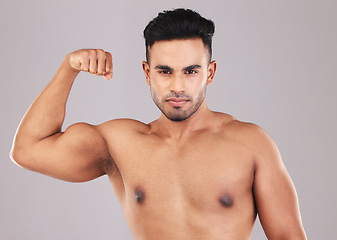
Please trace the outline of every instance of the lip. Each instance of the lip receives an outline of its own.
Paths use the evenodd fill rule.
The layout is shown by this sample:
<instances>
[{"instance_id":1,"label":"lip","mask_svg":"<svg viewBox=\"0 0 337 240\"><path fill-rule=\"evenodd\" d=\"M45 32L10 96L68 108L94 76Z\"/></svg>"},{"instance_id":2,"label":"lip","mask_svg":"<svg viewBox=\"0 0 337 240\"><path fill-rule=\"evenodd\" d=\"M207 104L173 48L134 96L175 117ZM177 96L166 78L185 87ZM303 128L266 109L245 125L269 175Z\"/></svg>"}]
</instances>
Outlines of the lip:
<instances>
[{"instance_id":1,"label":"lip","mask_svg":"<svg viewBox=\"0 0 337 240\"><path fill-rule=\"evenodd\" d=\"M170 98L166 100L170 105L177 107L177 106L181 106L185 105L188 101L187 99L181 98Z\"/></svg>"}]
</instances>

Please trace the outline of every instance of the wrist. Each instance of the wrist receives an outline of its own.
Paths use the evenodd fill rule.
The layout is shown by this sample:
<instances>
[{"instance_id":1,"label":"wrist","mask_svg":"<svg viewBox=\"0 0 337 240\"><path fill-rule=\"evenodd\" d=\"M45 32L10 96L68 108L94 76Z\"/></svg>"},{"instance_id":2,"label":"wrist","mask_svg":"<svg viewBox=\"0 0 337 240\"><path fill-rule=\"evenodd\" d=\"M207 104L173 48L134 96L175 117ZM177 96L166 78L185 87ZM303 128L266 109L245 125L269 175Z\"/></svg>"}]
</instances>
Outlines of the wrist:
<instances>
[{"instance_id":1,"label":"wrist","mask_svg":"<svg viewBox=\"0 0 337 240\"><path fill-rule=\"evenodd\" d=\"M60 66L60 70L68 75L68 74L71 75L75 76L75 77L79 74L80 70L78 70L72 67L69 62L68 56L67 56L62 63L61 68Z\"/></svg>"},{"instance_id":2,"label":"wrist","mask_svg":"<svg viewBox=\"0 0 337 240\"><path fill-rule=\"evenodd\" d=\"M66 68L66 70L73 73L77 74L82 70L78 70L72 67L70 63L70 57L71 56L67 55L64 60L62 65L63 65L64 68Z\"/></svg>"},{"instance_id":3,"label":"wrist","mask_svg":"<svg viewBox=\"0 0 337 240\"><path fill-rule=\"evenodd\" d=\"M54 82L73 82L77 76L80 71L77 70L72 68L67 60L65 59L60 66L52 80Z\"/></svg>"}]
</instances>

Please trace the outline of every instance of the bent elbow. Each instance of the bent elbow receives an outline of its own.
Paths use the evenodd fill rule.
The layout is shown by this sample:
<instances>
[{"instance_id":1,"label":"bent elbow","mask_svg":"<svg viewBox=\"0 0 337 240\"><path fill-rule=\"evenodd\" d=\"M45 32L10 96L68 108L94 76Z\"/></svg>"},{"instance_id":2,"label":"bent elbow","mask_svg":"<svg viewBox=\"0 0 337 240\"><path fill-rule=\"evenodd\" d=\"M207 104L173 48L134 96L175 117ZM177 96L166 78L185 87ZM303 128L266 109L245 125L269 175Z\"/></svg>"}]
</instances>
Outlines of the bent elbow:
<instances>
[{"instance_id":1,"label":"bent elbow","mask_svg":"<svg viewBox=\"0 0 337 240\"><path fill-rule=\"evenodd\" d=\"M13 162L18 166L25 169L28 169L28 159L27 154L23 153L23 151L18 149L13 146L11 150L10 151L9 156L12 161Z\"/></svg>"},{"instance_id":2,"label":"bent elbow","mask_svg":"<svg viewBox=\"0 0 337 240\"><path fill-rule=\"evenodd\" d=\"M12 148L9 153L9 156L13 163L14 163L18 166L23 168L23 166L18 162L20 162L19 159L17 151Z\"/></svg>"}]
</instances>

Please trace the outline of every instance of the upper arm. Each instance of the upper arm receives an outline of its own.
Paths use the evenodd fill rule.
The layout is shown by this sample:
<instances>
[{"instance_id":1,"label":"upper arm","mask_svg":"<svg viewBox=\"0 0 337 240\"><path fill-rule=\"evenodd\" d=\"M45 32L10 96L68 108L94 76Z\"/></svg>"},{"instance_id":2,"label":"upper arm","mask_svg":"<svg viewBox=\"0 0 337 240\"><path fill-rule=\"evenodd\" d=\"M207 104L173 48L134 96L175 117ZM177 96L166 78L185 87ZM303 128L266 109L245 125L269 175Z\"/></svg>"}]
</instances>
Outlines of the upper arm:
<instances>
[{"instance_id":1,"label":"upper arm","mask_svg":"<svg viewBox=\"0 0 337 240\"><path fill-rule=\"evenodd\" d=\"M79 123L72 125L63 133L58 133L31 144L22 152L20 157L18 158L23 160L18 162L18 164L25 168L66 181L79 182L88 181L98 177L104 175L109 161L111 161L111 157L109 153L107 144L97 128L97 127L84 123Z\"/></svg>"},{"instance_id":2,"label":"upper arm","mask_svg":"<svg viewBox=\"0 0 337 240\"><path fill-rule=\"evenodd\" d=\"M256 127L255 147L257 151L256 153L255 162L256 166L253 190L260 221L268 239L306 239L302 225L296 191L291 179L282 161L281 156L276 145L269 135L262 129L257 127Z\"/></svg>"}]
</instances>

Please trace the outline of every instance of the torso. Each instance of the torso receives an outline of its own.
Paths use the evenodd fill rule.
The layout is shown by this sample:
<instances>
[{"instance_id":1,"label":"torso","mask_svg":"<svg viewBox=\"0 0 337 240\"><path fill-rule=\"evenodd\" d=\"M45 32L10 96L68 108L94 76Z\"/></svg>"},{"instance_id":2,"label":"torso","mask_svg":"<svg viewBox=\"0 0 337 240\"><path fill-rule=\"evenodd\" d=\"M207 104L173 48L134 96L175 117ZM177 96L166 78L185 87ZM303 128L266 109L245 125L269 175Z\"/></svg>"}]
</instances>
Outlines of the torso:
<instances>
[{"instance_id":1,"label":"torso","mask_svg":"<svg viewBox=\"0 0 337 240\"><path fill-rule=\"evenodd\" d=\"M218 121L212 127L208 127L191 135L187 141L174 142L169 138L163 137L151 124L147 125L128 119L128 132L123 134L109 133L109 124L105 126L104 136L108 144L110 152L116 166L108 175L112 185L123 208L128 223L135 239L213 239L249 239L256 216L256 212L252 190L254 178L254 153L253 146L245 138L244 130L246 123L242 123L225 114L217 114ZM122 123L121 130L126 123Z\"/></svg>"}]
</instances>

